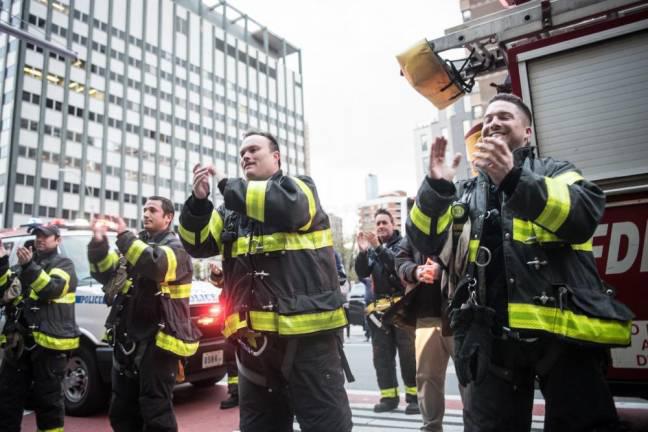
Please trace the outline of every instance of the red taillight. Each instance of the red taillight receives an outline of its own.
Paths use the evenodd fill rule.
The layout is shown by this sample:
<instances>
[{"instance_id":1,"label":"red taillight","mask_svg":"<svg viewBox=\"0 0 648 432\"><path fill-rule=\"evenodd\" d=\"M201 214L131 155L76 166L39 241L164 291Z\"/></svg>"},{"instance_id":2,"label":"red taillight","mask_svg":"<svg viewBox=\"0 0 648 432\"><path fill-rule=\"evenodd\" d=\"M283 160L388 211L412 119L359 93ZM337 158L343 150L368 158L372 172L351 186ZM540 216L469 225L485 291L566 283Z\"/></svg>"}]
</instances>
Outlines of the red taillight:
<instances>
[{"instance_id":1,"label":"red taillight","mask_svg":"<svg viewBox=\"0 0 648 432\"><path fill-rule=\"evenodd\" d=\"M197 320L197 324L201 326L209 326L217 324L222 320L222 306L217 304L212 306L207 310L205 315L203 315Z\"/></svg>"}]
</instances>

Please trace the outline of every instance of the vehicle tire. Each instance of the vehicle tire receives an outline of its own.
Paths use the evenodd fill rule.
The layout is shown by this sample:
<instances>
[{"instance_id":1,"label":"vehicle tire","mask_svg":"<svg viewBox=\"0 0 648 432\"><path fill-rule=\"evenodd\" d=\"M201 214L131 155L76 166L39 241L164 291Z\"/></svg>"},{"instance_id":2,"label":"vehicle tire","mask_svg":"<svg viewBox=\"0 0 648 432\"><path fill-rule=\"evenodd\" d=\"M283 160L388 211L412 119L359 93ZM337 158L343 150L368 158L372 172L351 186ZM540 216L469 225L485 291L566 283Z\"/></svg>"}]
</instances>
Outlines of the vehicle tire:
<instances>
[{"instance_id":1,"label":"vehicle tire","mask_svg":"<svg viewBox=\"0 0 648 432\"><path fill-rule=\"evenodd\" d=\"M95 413L106 406L106 402L108 393L102 381L97 366L94 350L82 344L79 349L73 352L70 356L66 370L64 381L64 390L66 413L71 416L87 416Z\"/></svg>"},{"instance_id":2,"label":"vehicle tire","mask_svg":"<svg viewBox=\"0 0 648 432\"><path fill-rule=\"evenodd\" d=\"M194 387L199 388L207 388L211 387L217 383L218 382L222 380L225 375L225 372L222 373L216 376L204 379L193 381L191 381L191 383Z\"/></svg>"}]
</instances>

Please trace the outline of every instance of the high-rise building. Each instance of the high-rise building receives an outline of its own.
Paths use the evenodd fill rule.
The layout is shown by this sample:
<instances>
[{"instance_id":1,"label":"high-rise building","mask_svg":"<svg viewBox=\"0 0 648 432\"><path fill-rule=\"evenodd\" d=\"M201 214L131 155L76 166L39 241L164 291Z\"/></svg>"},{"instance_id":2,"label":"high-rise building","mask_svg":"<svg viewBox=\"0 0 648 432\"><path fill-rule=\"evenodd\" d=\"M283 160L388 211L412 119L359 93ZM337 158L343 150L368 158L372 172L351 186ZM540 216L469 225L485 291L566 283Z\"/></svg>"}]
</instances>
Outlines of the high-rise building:
<instances>
[{"instance_id":1,"label":"high-rise building","mask_svg":"<svg viewBox=\"0 0 648 432\"><path fill-rule=\"evenodd\" d=\"M330 224L333 240L333 246L336 251L342 253L344 246L343 218L332 213L328 213Z\"/></svg>"},{"instance_id":2,"label":"high-rise building","mask_svg":"<svg viewBox=\"0 0 648 432\"><path fill-rule=\"evenodd\" d=\"M79 53L76 62L0 33L0 81L2 88L0 139L0 209L3 226L15 226L33 217L74 219L95 213L121 215L133 227L138 226L145 198L152 195L168 196L179 210L191 190L191 170L195 163L213 163L218 171L227 176L239 176L238 147L242 134L251 129L267 130L279 138L284 173L307 174L300 49L224 1L174 0L24 0L9 2L14 23L28 30Z\"/></svg>"},{"instance_id":3,"label":"high-rise building","mask_svg":"<svg viewBox=\"0 0 648 432\"><path fill-rule=\"evenodd\" d=\"M359 230L366 231L375 231L375 213L378 209L383 208L389 211L393 215L395 229L400 230L403 235L405 231L405 225L407 217L407 194L403 191L394 191L394 192L383 194L376 198L367 201L358 206L358 224Z\"/></svg>"},{"instance_id":4,"label":"high-rise building","mask_svg":"<svg viewBox=\"0 0 648 432\"><path fill-rule=\"evenodd\" d=\"M365 181L365 190L366 200L370 200L374 199L378 197L378 179L377 175L373 174L367 174Z\"/></svg>"},{"instance_id":5,"label":"high-rise building","mask_svg":"<svg viewBox=\"0 0 648 432\"><path fill-rule=\"evenodd\" d=\"M433 140L437 137L444 136L448 142L446 150L446 160L450 163L455 153L463 153L462 161L457 171L457 178L461 179L470 177L470 168L466 161L466 150L464 142L464 135L474 124L472 113L465 97L443 110L434 110L431 121L420 125L414 129L414 148L417 184L421 183L428 171L430 146Z\"/></svg>"}]
</instances>

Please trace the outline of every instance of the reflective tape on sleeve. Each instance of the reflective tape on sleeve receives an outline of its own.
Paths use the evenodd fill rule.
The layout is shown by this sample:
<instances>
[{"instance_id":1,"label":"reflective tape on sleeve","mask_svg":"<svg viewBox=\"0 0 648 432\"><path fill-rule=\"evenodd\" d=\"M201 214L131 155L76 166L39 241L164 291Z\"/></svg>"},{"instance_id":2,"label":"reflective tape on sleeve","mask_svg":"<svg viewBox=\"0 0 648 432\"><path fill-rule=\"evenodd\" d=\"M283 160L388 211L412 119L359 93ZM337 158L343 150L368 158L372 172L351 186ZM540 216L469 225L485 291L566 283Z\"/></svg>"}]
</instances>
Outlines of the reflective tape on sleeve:
<instances>
[{"instance_id":1,"label":"reflective tape on sleeve","mask_svg":"<svg viewBox=\"0 0 648 432\"><path fill-rule=\"evenodd\" d=\"M1 276L0 277L0 286L7 284L8 280L9 277L11 273L10 270L8 270Z\"/></svg>"},{"instance_id":2,"label":"reflective tape on sleeve","mask_svg":"<svg viewBox=\"0 0 648 432\"><path fill-rule=\"evenodd\" d=\"M145 242L141 241L143 240L136 239L127 250L126 255L127 260L130 264L134 266L137 262L142 253L145 251L148 246Z\"/></svg>"},{"instance_id":3,"label":"reflective tape on sleeve","mask_svg":"<svg viewBox=\"0 0 648 432\"><path fill-rule=\"evenodd\" d=\"M431 218L421 211L417 204L415 202L410 212L410 218L412 222L418 230L422 232L426 235L430 235L431 231Z\"/></svg>"},{"instance_id":4,"label":"reflective tape on sleeve","mask_svg":"<svg viewBox=\"0 0 648 432\"><path fill-rule=\"evenodd\" d=\"M31 288L37 293L41 291L51 280L50 276L43 270L41 270L38 276L30 285Z\"/></svg>"},{"instance_id":5,"label":"reflective tape on sleeve","mask_svg":"<svg viewBox=\"0 0 648 432\"><path fill-rule=\"evenodd\" d=\"M436 234L440 234L444 232L448 227L450 224L452 220L451 210L451 206L449 206L447 210L440 216L437 222L437 229Z\"/></svg>"},{"instance_id":6,"label":"reflective tape on sleeve","mask_svg":"<svg viewBox=\"0 0 648 432\"><path fill-rule=\"evenodd\" d=\"M569 192L568 184L557 179L546 177L544 179L547 191L547 199L542 213L538 216L535 222L553 232L555 232L563 225L569 214L571 203Z\"/></svg>"},{"instance_id":7,"label":"reflective tape on sleeve","mask_svg":"<svg viewBox=\"0 0 648 432\"><path fill-rule=\"evenodd\" d=\"M191 295L191 291L192 285L190 282L189 284L171 285L161 284L160 288L162 293L169 296L172 299L178 299L189 298Z\"/></svg>"},{"instance_id":8,"label":"reflective tape on sleeve","mask_svg":"<svg viewBox=\"0 0 648 432\"><path fill-rule=\"evenodd\" d=\"M105 272L110 269L111 269L118 263L119 259L118 255L115 251L111 249L106 256L100 261L96 265L99 272Z\"/></svg>"},{"instance_id":9,"label":"reflective tape on sleeve","mask_svg":"<svg viewBox=\"0 0 648 432\"><path fill-rule=\"evenodd\" d=\"M73 291L72 293L68 293L57 298L52 300L53 303L66 304L74 304L76 299L76 295Z\"/></svg>"},{"instance_id":10,"label":"reflective tape on sleeve","mask_svg":"<svg viewBox=\"0 0 648 432\"><path fill-rule=\"evenodd\" d=\"M67 272L59 268L53 268L49 271L49 275L63 279L65 282L62 292L61 296L64 296L67 292L69 288L70 276Z\"/></svg>"}]
</instances>

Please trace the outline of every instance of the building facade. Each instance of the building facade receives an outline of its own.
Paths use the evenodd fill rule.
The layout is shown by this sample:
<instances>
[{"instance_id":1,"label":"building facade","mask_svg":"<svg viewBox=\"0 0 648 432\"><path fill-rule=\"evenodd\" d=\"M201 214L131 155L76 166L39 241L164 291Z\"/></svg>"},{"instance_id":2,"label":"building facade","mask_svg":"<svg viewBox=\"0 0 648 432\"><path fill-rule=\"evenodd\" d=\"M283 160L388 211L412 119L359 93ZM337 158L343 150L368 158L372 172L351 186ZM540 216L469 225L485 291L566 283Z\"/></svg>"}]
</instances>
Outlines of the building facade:
<instances>
[{"instance_id":1,"label":"building facade","mask_svg":"<svg viewBox=\"0 0 648 432\"><path fill-rule=\"evenodd\" d=\"M466 161L466 150L464 142L464 135L474 124L472 109L469 105L468 97L464 97L444 110L435 110L431 122L420 125L414 129L414 149L417 184L421 183L428 171L430 146L433 140L437 137L444 136L448 142L446 150L446 160L451 161L455 153L463 154L462 160L457 172L457 179L467 178L471 175L469 165Z\"/></svg>"},{"instance_id":2,"label":"building facade","mask_svg":"<svg viewBox=\"0 0 648 432\"><path fill-rule=\"evenodd\" d=\"M358 208L358 226L360 231L375 231L375 213L378 209L383 208L389 211L392 215L394 219L394 224L395 228L401 231L401 235L405 233L405 225L407 218L407 194L403 191L394 191L394 192L383 194L376 198L362 203Z\"/></svg>"},{"instance_id":3,"label":"building facade","mask_svg":"<svg viewBox=\"0 0 648 432\"><path fill-rule=\"evenodd\" d=\"M342 253L344 247L344 243L343 218L332 213L328 213L329 219L333 240L333 246L336 251Z\"/></svg>"},{"instance_id":4,"label":"building facade","mask_svg":"<svg viewBox=\"0 0 648 432\"><path fill-rule=\"evenodd\" d=\"M2 89L0 140L0 198L2 226L15 226L33 218L89 218L93 213L121 215L131 227L139 227L145 197L158 194L171 199L179 210L191 190L192 167L197 163L211 163L225 176L239 176L238 147L243 133L254 128L274 133L280 142L283 171L289 174L307 174L301 66L301 51L240 11L223 1L210 4L199 0L3 0L3 9L10 10L17 27L23 19L23 28L79 53L76 62L0 33L0 65Z\"/></svg>"}]
</instances>

